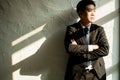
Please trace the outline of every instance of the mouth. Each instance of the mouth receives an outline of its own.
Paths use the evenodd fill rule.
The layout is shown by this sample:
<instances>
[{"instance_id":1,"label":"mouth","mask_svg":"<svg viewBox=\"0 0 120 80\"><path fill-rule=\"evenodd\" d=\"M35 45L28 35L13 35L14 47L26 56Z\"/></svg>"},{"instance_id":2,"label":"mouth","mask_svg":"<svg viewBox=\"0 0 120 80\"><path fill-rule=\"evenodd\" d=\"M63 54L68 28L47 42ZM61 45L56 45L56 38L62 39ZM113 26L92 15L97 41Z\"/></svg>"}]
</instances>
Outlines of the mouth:
<instances>
[{"instance_id":1,"label":"mouth","mask_svg":"<svg viewBox=\"0 0 120 80\"><path fill-rule=\"evenodd\" d=\"M93 20L96 18L94 17L89 18L92 20Z\"/></svg>"}]
</instances>

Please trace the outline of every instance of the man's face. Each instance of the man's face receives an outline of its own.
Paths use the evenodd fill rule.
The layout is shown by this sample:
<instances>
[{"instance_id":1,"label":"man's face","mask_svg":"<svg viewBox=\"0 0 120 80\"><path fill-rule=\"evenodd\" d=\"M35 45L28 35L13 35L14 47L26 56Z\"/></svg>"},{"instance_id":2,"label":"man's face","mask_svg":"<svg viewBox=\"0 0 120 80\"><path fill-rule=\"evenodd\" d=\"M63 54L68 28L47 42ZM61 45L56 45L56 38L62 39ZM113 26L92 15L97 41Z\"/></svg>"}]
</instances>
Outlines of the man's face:
<instances>
[{"instance_id":1,"label":"man's face","mask_svg":"<svg viewBox=\"0 0 120 80\"><path fill-rule=\"evenodd\" d=\"M85 10L83 11L85 12L80 12L80 16L81 20L85 21L86 22L90 23L94 22L95 18L95 6L91 4L89 5L87 5Z\"/></svg>"}]
</instances>

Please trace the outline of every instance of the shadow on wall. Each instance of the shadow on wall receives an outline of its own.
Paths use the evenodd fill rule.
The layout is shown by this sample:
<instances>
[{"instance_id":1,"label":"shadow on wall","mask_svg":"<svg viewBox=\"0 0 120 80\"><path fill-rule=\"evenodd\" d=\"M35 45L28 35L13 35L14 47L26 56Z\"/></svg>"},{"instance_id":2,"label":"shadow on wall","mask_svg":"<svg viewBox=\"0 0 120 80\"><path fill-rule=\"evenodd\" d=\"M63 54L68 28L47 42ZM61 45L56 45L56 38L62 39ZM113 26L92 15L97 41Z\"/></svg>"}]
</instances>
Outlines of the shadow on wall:
<instances>
[{"instance_id":1,"label":"shadow on wall","mask_svg":"<svg viewBox=\"0 0 120 80\"><path fill-rule=\"evenodd\" d=\"M59 31L53 35L51 36L53 37L48 38L38 51L36 54L23 61L22 62L20 74L23 75L40 75L41 73L41 80L63 80L63 78L65 70L65 65L67 62L66 63L67 59L67 55L66 57L64 48L63 44L63 40L64 34L63 30L62 32L60 31L59 33Z\"/></svg>"},{"instance_id":2,"label":"shadow on wall","mask_svg":"<svg viewBox=\"0 0 120 80\"><path fill-rule=\"evenodd\" d=\"M13 51L16 51L23 48L24 47L28 45L28 42L26 41L29 41L29 44L36 41L41 38L44 37L46 37L46 39L45 41L39 49L33 56L29 57L13 66L12 68L14 73L14 71L18 70L16 69L20 69L20 75L36 76L41 75L40 78L40 80L63 80L66 68L68 57L68 56L65 50L64 45L64 40L65 30L67 25L65 24L68 24L76 22L77 17L74 16L70 17L67 15L75 15L73 9L69 9L63 13L59 14L56 16L54 16L53 20L51 19L52 20L48 23L45 24L47 24L43 29L43 31L46 31L44 36L39 36L42 33L40 32L36 35L32 36L32 37L27 39L22 46L19 47L20 44L15 46L16 48L17 49ZM68 19L70 20L68 23ZM36 38L33 37L37 36ZM55 31L56 30L58 31Z\"/></svg>"}]
</instances>

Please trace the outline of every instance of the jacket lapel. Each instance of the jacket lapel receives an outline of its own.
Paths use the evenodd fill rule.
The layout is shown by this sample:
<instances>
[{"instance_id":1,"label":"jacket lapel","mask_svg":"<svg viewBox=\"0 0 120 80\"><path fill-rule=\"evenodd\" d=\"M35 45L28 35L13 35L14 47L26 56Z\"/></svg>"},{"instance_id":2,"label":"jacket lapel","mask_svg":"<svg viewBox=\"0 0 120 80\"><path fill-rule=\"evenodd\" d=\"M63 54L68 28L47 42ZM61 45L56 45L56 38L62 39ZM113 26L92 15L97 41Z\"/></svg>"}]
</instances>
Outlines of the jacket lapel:
<instances>
[{"instance_id":1,"label":"jacket lapel","mask_svg":"<svg viewBox=\"0 0 120 80\"><path fill-rule=\"evenodd\" d=\"M94 43L95 39L94 40L95 36L94 38L95 32L95 28L94 24L91 24L90 31L90 44L94 44L95 42Z\"/></svg>"},{"instance_id":2,"label":"jacket lapel","mask_svg":"<svg viewBox=\"0 0 120 80\"><path fill-rule=\"evenodd\" d=\"M80 33L80 39L79 39L82 44L86 44L87 46L86 38L85 40L85 35L82 27L78 21L78 29L79 33L78 36Z\"/></svg>"},{"instance_id":3,"label":"jacket lapel","mask_svg":"<svg viewBox=\"0 0 120 80\"><path fill-rule=\"evenodd\" d=\"M80 37L80 41L82 44L86 44L87 46L86 38L85 40L85 35L82 27L78 21L78 27L77 25L79 33L81 36ZM92 44L96 43L94 38L96 37L94 37L95 33L95 28L94 24L91 24L90 31L90 36L89 34L90 39L89 37L90 41L90 44Z\"/></svg>"}]
</instances>

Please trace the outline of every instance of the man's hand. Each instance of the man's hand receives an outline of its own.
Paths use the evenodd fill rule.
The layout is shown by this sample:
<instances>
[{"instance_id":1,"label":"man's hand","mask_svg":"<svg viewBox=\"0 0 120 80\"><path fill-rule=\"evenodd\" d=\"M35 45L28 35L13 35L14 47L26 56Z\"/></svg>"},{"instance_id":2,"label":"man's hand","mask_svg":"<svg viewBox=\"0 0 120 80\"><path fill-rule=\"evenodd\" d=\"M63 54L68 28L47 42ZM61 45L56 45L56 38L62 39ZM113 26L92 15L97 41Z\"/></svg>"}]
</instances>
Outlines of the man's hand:
<instances>
[{"instance_id":1,"label":"man's hand","mask_svg":"<svg viewBox=\"0 0 120 80\"><path fill-rule=\"evenodd\" d=\"M93 49L94 50L99 48L99 46L97 45L92 45Z\"/></svg>"},{"instance_id":2,"label":"man's hand","mask_svg":"<svg viewBox=\"0 0 120 80\"><path fill-rule=\"evenodd\" d=\"M92 51L98 49L100 47L97 45L89 45L89 51Z\"/></svg>"},{"instance_id":3,"label":"man's hand","mask_svg":"<svg viewBox=\"0 0 120 80\"><path fill-rule=\"evenodd\" d=\"M73 39L72 38L71 42L73 45L77 45L77 42Z\"/></svg>"}]
</instances>

